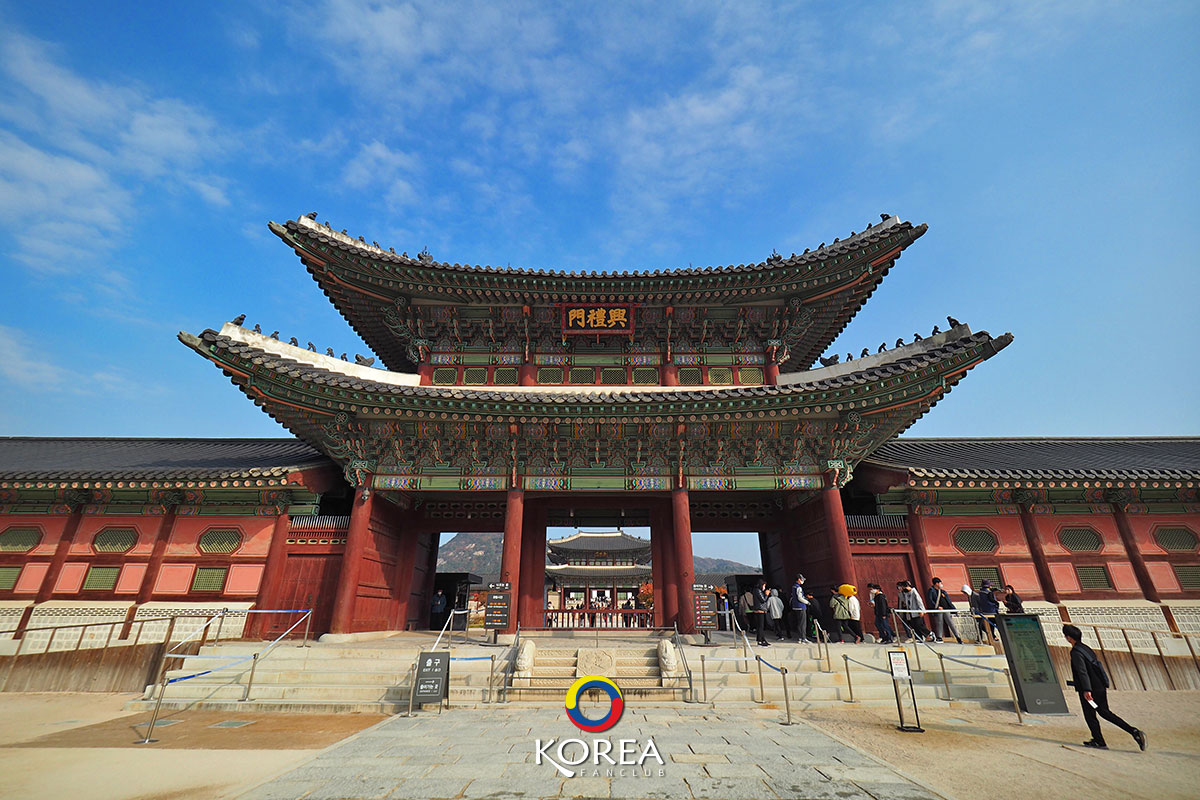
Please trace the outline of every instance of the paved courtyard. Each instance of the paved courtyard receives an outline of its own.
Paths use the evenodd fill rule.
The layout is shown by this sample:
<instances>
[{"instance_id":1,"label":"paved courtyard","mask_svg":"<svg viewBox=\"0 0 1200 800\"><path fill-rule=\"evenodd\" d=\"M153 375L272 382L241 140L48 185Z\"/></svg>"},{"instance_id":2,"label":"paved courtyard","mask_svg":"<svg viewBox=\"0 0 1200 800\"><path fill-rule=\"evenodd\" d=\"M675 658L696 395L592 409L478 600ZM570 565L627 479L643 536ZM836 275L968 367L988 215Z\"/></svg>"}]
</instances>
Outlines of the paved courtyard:
<instances>
[{"instance_id":1,"label":"paved courtyard","mask_svg":"<svg viewBox=\"0 0 1200 800\"><path fill-rule=\"evenodd\" d=\"M702 708L627 710L618 725L603 734L584 734L569 722L562 708L531 708L526 706L475 710L426 711L412 718L393 717L321 753L314 759L241 796L247 800L271 800L363 798L672 798L799 798L853 800L924 800L941 797L873 758L799 721L784 727L779 713L748 709L719 713ZM550 762L535 763L535 740L557 740L546 754L557 757L557 741L579 738L589 741L599 737L616 741L636 738L638 754L651 737L664 763L649 759L640 768L613 766L604 761L565 767L579 775L565 779ZM568 761L580 758L577 744L565 750Z\"/></svg>"}]
</instances>

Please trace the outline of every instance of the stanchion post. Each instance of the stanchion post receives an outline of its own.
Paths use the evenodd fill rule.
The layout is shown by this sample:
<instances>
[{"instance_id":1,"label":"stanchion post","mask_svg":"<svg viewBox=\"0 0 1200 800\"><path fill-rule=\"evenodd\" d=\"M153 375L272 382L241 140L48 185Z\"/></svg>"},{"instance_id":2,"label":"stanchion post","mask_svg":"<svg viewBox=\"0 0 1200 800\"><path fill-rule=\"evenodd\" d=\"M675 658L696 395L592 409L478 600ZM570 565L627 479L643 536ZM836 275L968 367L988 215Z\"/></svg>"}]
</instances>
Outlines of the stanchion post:
<instances>
[{"instance_id":1,"label":"stanchion post","mask_svg":"<svg viewBox=\"0 0 1200 800\"><path fill-rule=\"evenodd\" d=\"M849 703L855 703L854 693L849 665L849 655L843 654L844 663L849 693Z\"/></svg>"},{"instance_id":2,"label":"stanchion post","mask_svg":"<svg viewBox=\"0 0 1200 800\"><path fill-rule=\"evenodd\" d=\"M227 608L223 608L220 613L218 619L218 624L214 639L214 643L219 643L223 627L224 618L228 610Z\"/></svg>"},{"instance_id":3,"label":"stanchion post","mask_svg":"<svg viewBox=\"0 0 1200 800\"><path fill-rule=\"evenodd\" d=\"M255 652L252 656L252 663L246 685L240 702L248 701L255 674L259 654Z\"/></svg>"},{"instance_id":4,"label":"stanchion post","mask_svg":"<svg viewBox=\"0 0 1200 800\"><path fill-rule=\"evenodd\" d=\"M756 654L755 658L758 665L758 671L760 690L760 694L759 703L765 703L765 691L763 679L762 664L762 657Z\"/></svg>"},{"instance_id":5,"label":"stanchion post","mask_svg":"<svg viewBox=\"0 0 1200 800\"><path fill-rule=\"evenodd\" d=\"M488 691L488 703L493 703L494 680L495 666L495 655L491 653L490 658L489 676Z\"/></svg>"},{"instance_id":6,"label":"stanchion post","mask_svg":"<svg viewBox=\"0 0 1200 800\"><path fill-rule=\"evenodd\" d=\"M1012 696L1012 700L1014 705L1014 709L1018 717L1018 724L1023 724L1023 718L1011 674L1008 668L1004 668L1003 671L1006 677Z\"/></svg>"},{"instance_id":7,"label":"stanchion post","mask_svg":"<svg viewBox=\"0 0 1200 800\"><path fill-rule=\"evenodd\" d=\"M1141 670L1136 659L1136 656L1134 651L1126 629L1121 629L1124 638L1131 658L1143 690L1147 690L1146 682Z\"/></svg>"},{"instance_id":8,"label":"stanchion post","mask_svg":"<svg viewBox=\"0 0 1200 800\"><path fill-rule=\"evenodd\" d=\"M165 675L161 679L161 685L159 695L154 707L151 720L145 738L134 743L137 744L150 744L159 741L152 738L152 734L157 721L165 693L167 682Z\"/></svg>"},{"instance_id":9,"label":"stanchion post","mask_svg":"<svg viewBox=\"0 0 1200 800\"><path fill-rule=\"evenodd\" d=\"M707 702L707 693L706 670L706 658L704 654L700 654L700 659L702 679L703 702Z\"/></svg>"},{"instance_id":10,"label":"stanchion post","mask_svg":"<svg viewBox=\"0 0 1200 800\"><path fill-rule=\"evenodd\" d=\"M923 671L920 654L921 641L914 636L913 643L917 668L919 671Z\"/></svg>"},{"instance_id":11,"label":"stanchion post","mask_svg":"<svg viewBox=\"0 0 1200 800\"><path fill-rule=\"evenodd\" d=\"M947 674L944 662L944 657L942 653L938 652L937 654L939 661L939 665L941 669L945 691L946 691L946 700L951 701L952 697Z\"/></svg>"},{"instance_id":12,"label":"stanchion post","mask_svg":"<svg viewBox=\"0 0 1200 800\"><path fill-rule=\"evenodd\" d=\"M787 682L787 667L781 667L780 671L785 704L786 720L785 725L792 725L790 706L790 700Z\"/></svg>"},{"instance_id":13,"label":"stanchion post","mask_svg":"<svg viewBox=\"0 0 1200 800\"><path fill-rule=\"evenodd\" d=\"M309 647L309 639L311 627L312 613L312 609L309 609L306 613L305 633L302 642L302 647L306 648Z\"/></svg>"},{"instance_id":14,"label":"stanchion post","mask_svg":"<svg viewBox=\"0 0 1200 800\"><path fill-rule=\"evenodd\" d=\"M415 689L415 675L416 663L410 666L408 701L408 709L407 716L410 717L413 715L413 705Z\"/></svg>"}]
</instances>

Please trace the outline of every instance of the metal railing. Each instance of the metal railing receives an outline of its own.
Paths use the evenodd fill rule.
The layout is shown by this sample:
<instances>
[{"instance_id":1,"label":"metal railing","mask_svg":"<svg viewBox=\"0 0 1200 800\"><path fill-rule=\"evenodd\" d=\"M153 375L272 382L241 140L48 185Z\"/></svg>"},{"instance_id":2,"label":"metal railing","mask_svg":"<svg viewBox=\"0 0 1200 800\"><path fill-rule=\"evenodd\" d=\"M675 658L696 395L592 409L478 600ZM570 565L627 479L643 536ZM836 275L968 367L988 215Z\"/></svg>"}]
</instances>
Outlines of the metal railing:
<instances>
[{"instance_id":1,"label":"metal railing","mask_svg":"<svg viewBox=\"0 0 1200 800\"><path fill-rule=\"evenodd\" d=\"M687 693L685 697L685 702L696 702L692 673L688 665L685 652L680 640L680 635L676 624L671 641L676 650L679 655L687 681Z\"/></svg>"},{"instance_id":2,"label":"metal railing","mask_svg":"<svg viewBox=\"0 0 1200 800\"><path fill-rule=\"evenodd\" d=\"M586 607L575 609L545 609L545 624L548 629L648 629L653 628L653 611L649 609L615 609L607 607Z\"/></svg>"}]
</instances>

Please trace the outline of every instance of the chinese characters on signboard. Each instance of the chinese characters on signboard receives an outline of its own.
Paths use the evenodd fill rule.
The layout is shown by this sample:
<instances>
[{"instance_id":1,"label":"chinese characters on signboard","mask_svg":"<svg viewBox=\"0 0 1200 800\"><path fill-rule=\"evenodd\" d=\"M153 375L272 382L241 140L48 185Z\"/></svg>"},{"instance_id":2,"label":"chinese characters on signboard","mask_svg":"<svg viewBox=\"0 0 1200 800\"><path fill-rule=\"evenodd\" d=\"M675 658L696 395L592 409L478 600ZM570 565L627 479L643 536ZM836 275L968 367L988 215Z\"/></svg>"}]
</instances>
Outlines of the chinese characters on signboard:
<instances>
[{"instance_id":1,"label":"chinese characters on signboard","mask_svg":"<svg viewBox=\"0 0 1200 800\"><path fill-rule=\"evenodd\" d=\"M609 333L626 334L633 332L633 306L629 304L563 304L562 309L562 333L605 334Z\"/></svg>"}]
</instances>

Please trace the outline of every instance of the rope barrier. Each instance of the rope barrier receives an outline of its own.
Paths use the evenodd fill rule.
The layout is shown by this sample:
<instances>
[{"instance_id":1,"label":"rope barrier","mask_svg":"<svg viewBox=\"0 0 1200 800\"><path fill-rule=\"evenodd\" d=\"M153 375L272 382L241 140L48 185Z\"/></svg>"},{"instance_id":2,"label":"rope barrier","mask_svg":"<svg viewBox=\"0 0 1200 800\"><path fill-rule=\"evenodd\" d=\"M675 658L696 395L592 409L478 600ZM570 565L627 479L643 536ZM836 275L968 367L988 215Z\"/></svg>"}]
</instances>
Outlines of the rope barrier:
<instances>
[{"instance_id":1,"label":"rope barrier","mask_svg":"<svg viewBox=\"0 0 1200 800\"><path fill-rule=\"evenodd\" d=\"M922 642L930 651L947 660L975 668L998 673L1004 673L1004 669L989 667L977 664L967 661L939 652L926 643Z\"/></svg>"},{"instance_id":2,"label":"rope barrier","mask_svg":"<svg viewBox=\"0 0 1200 800\"><path fill-rule=\"evenodd\" d=\"M269 653L283 638L289 634L307 618L307 615L298 620L265 648L241 659L235 660L224 665L190 675L167 679L166 684L172 684L226 670L255 659L261 654ZM178 654L171 654L170 657L192 658L193 656Z\"/></svg>"},{"instance_id":3,"label":"rope barrier","mask_svg":"<svg viewBox=\"0 0 1200 800\"><path fill-rule=\"evenodd\" d=\"M778 667L777 667L766 660L760 657L759 659L761 663L774 670L777 672L783 671Z\"/></svg>"},{"instance_id":4,"label":"rope barrier","mask_svg":"<svg viewBox=\"0 0 1200 800\"><path fill-rule=\"evenodd\" d=\"M490 660L493 656L480 656L478 657L452 657L448 660L453 661L471 661Z\"/></svg>"},{"instance_id":5,"label":"rope barrier","mask_svg":"<svg viewBox=\"0 0 1200 800\"><path fill-rule=\"evenodd\" d=\"M870 669L890 675L890 670L880 668L854 659L847 656L842 656L848 661Z\"/></svg>"}]
</instances>

